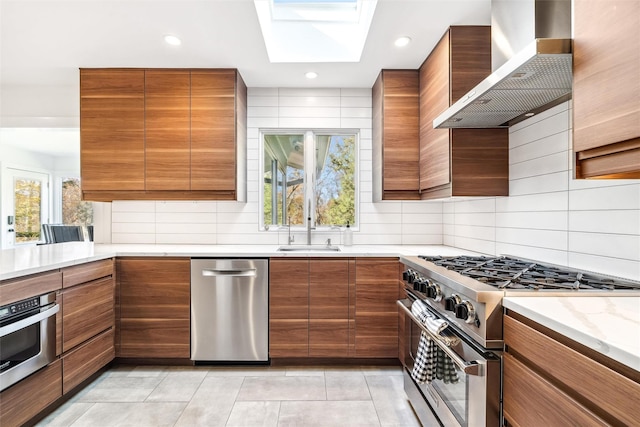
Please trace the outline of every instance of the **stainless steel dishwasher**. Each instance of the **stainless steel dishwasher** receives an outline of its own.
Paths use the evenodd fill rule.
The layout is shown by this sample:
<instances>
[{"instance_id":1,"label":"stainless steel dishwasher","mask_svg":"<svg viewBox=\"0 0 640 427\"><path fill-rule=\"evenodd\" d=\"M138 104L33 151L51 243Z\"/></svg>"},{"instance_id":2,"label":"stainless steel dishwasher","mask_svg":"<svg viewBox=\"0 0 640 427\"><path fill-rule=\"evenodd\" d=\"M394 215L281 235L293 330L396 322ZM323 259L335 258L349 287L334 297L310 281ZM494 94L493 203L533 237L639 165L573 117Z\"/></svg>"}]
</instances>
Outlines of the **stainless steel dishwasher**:
<instances>
[{"instance_id":1,"label":"stainless steel dishwasher","mask_svg":"<svg viewBox=\"0 0 640 427\"><path fill-rule=\"evenodd\" d=\"M268 259L192 259L191 264L191 360L205 362L268 362Z\"/></svg>"}]
</instances>

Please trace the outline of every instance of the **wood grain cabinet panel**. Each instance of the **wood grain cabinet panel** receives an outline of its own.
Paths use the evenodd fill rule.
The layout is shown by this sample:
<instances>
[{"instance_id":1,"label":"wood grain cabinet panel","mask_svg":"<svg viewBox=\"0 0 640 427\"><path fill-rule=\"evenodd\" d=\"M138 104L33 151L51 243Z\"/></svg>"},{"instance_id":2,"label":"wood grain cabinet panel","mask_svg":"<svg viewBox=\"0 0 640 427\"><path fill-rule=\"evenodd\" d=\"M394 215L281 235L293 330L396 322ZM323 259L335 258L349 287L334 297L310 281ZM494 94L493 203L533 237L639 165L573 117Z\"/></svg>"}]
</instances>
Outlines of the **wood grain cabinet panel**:
<instances>
[{"instance_id":1,"label":"wood grain cabinet panel","mask_svg":"<svg viewBox=\"0 0 640 427\"><path fill-rule=\"evenodd\" d=\"M76 266L68 267L61 270L62 274L62 288L68 288L83 283L92 281L104 277L113 275L115 270L115 263L113 258L81 264Z\"/></svg>"},{"instance_id":2,"label":"wood grain cabinet panel","mask_svg":"<svg viewBox=\"0 0 640 427\"><path fill-rule=\"evenodd\" d=\"M113 327L115 320L114 306L115 284L112 276L68 289L61 294L63 301L63 332L62 351L66 352L83 342L95 336L106 329Z\"/></svg>"},{"instance_id":3,"label":"wood grain cabinet panel","mask_svg":"<svg viewBox=\"0 0 640 427\"><path fill-rule=\"evenodd\" d=\"M114 340L114 328L112 327L85 343L65 354L62 360L63 364L63 394L67 393L80 384L86 379L110 362L115 357Z\"/></svg>"},{"instance_id":4,"label":"wood grain cabinet panel","mask_svg":"<svg viewBox=\"0 0 640 427\"><path fill-rule=\"evenodd\" d=\"M419 102L420 106L419 129L419 167L420 175L419 188L422 199L432 199L456 196L497 196L508 195L508 129L434 129L432 123L435 118L491 73L490 44L490 26L451 26L419 69Z\"/></svg>"},{"instance_id":5,"label":"wood grain cabinet panel","mask_svg":"<svg viewBox=\"0 0 640 427\"><path fill-rule=\"evenodd\" d=\"M596 0L574 0L574 18L573 117L573 147L576 158L576 178L640 178L640 80L638 73L640 66L640 2L623 0L600 1Z\"/></svg>"},{"instance_id":6,"label":"wood grain cabinet panel","mask_svg":"<svg viewBox=\"0 0 640 427\"><path fill-rule=\"evenodd\" d=\"M145 190L190 190L191 149L190 122L190 70L145 70Z\"/></svg>"},{"instance_id":7,"label":"wood grain cabinet panel","mask_svg":"<svg viewBox=\"0 0 640 427\"><path fill-rule=\"evenodd\" d=\"M503 407L504 417L508 425L523 426L538 426L561 427L570 425L577 426L604 426L609 425L576 401L539 375L529 369L517 359L509 354L503 354L503 372L504 377L503 390Z\"/></svg>"},{"instance_id":8,"label":"wood grain cabinet panel","mask_svg":"<svg viewBox=\"0 0 640 427\"><path fill-rule=\"evenodd\" d=\"M45 368L32 375L24 380L1 392L0 397L0 426L7 427L21 426L26 423L49 405L62 396L62 361L56 360Z\"/></svg>"},{"instance_id":9,"label":"wood grain cabinet panel","mask_svg":"<svg viewBox=\"0 0 640 427\"><path fill-rule=\"evenodd\" d=\"M311 259L309 263L309 357L348 357L349 353L348 347L349 341L349 261L347 257L338 259Z\"/></svg>"},{"instance_id":10,"label":"wood grain cabinet panel","mask_svg":"<svg viewBox=\"0 0 640 427\"><path fill-rule=\"evenodd\" d=\"M125 258L117 260L118 293L119 311L117 356L133 358L190 358L190 258Z\"/></svg>"},{"instance_id":11,"label":"wood grain cabinet panel","mask_svg":"<svg viewBox=\"0 0 640 427\"><path fill-rule=\"evenodd\" d=\"M269 297L269 315L270 319L269 330L269 351L270 357L307 357L309 353L309 259L285 259L271 258L269 268L269 284L270 288Z\"/></svg>"},{"instance_id":12,"label":"wood grain cabinet panel","mask_svg":"<svg viewBox=\"0 0 640 427\"><path fill-rule=\"evenodd\" d=\"M4 305L21 300L59 290L62 286L62 274L58 271L38 274L7 280L0 282L0 305Z\"/></svg>"},{"instance_id":13,"label":"wood grain cabinet panel","mask_svg":"<svg viewBox=\"0 0 640 427\"><path fill-rule=\"evenodd\" d=\"M80 69L80 118L81 140L81 171L83 196L95 191L114 190L122 191L131 190L143 191L145 184L144 158L145 154L144 127L144 70L126 69Z\"/></svg>"},{"instance_id":14,"label":"wood grain cabinet panel","mask_svg":"<svg viewBox=\"0 0 640 427\"><path fill-rule=\"evenodd\" d=\"M246 99L246 87L239 74L236 70L201 70L191 72L192 91L191 96L191 148L192 152L191 175L192 190L236 191L236 154L237 134L236 123L238 114L246 116L246 112L238 111L237 106L243 104L237 98L243 95Z\"/></svg>"},{"instance_id":15,"label":"wood grain cabinet panel","mask_svg":"<svg viewBox=\"0 0 640 427\"><path fill-rule=\"evenodd\" d=\"M397 259L357 258L355 282L356 293L355 310L355 357L364 357L398 358L398 308L396 303L398 299L399 265Z\"/></svg>"},{"instance_id":16,"label":"wood grain cabinet panel","mask_svg":"<svg viewBox=\"0 0 640 427\"><path fill-rule=\"evenodd\" d=\"M509 316L504 317L504 337L508 347L508 351L524 363L529 369L554 382L564 392L612 425L632 425L640 419L640 408L637 403L637 397L640 397L640 384L533 328ZM512 402L514 406L521 404L505 392L505 403ZM555 422L564 421L559 417ZM507 370L504 377L507 379Z\"/></svg>"},{"instance_id":17,"label":"wood grain cabinet panel","mask_svg":"<svg viewBox=\"0 0 640 427\"><path fill-rule=\"evenodd\" d=\"M397 199L419 200L418 186L419 182L419 135L418 131L419 121L419 74L417 70L382 70L372 88L373 124L372 134L373 146L374 201Z\"/></svg>"},{"instance_id":18,"label":"wood grain cabinet panel","mask_svg":"<svg viewBox=\"0 0 640 427\"><path fill-rule=\"evenodd\" d=\"M81 69L81 170L84 199L100 201L125 200L246 200L246 133L247 93L245 85L237 69Z\"/></svg>"}]
</instances>

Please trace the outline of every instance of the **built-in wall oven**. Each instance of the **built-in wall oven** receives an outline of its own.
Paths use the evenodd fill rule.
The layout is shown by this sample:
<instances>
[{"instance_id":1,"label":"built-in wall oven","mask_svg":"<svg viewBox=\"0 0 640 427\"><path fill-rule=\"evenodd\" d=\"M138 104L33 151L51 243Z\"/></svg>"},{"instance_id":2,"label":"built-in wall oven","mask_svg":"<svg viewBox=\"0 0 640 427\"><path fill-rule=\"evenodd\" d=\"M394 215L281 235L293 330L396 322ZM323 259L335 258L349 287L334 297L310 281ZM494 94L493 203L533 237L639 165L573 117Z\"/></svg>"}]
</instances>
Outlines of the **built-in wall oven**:
<instances>
[{"instance_id":1,"label":"built-in wall oven","mask_svg":"<svg viewBox=\"0 0 640 427\"><path fill-rule=\"evenodd\" d=\"M56 293L52 292L43 295L11 303L0 307L0 392L52 362L56 356L56 314L60 309L56 301Z\"/></svg>"}]
</instances>

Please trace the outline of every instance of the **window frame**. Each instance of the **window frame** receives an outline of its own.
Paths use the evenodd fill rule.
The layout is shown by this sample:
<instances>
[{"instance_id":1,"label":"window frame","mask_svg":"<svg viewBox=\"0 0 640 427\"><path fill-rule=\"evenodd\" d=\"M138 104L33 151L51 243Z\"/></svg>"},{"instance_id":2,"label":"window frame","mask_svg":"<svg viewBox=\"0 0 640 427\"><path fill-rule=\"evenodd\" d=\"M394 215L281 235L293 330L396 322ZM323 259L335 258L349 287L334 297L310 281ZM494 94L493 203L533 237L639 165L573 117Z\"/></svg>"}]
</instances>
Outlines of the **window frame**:
<instances>
[{"instance_id":1,"label":"window frame","mask_svg":"<svg viewBox=\"0 0 640 427\"><path fill-rule=\"evenodd\" d=\"M304 135L304 217L307 218L309 214L309 205L311 209L314 232L335 232L335 228L329 225L316 225L315 210L315 188L316 136L324 135L337 136L354 136L354 220L355 224L350 224L351 230L358 231L360 222L359 216L360 212L360 178L360 129L310 128L264 128L259 130L259 223L259 231L278 231L284 224L265 224L264 213L264 199L265 151L265 135ZM307 225L306 221L301 225L292 225L291 229L297 231L307 231Z\"/></svg>"}]
</instances>

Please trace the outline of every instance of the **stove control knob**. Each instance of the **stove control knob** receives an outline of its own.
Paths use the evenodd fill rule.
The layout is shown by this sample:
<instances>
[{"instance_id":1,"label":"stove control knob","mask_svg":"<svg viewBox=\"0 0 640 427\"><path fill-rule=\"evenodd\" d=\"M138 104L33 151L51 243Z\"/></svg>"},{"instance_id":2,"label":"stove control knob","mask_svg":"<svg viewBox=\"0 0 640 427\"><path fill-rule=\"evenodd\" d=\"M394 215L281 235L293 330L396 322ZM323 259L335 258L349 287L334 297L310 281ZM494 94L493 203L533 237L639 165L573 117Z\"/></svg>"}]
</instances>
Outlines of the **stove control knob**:
<instances>
[{"instance_id":1,"label":"stove control knob","mask_svg":"<svg viewBox=\"0 0 640 427\"><path fill-rule=\"evenodd\" d=\"M443 296L440 287L436 284L432 282L431 281L428 287L427 286L426 293L427 297L433 299L437 302L441 301Z\"/></svg>"},{"instance_id":2,"label":"stove control knob","mask_svg":"<svg viewBox=\"0 0 640 427\"><path fill-rule=\"evenodd\" d=\"M445 310L450 311L454 311L456 310L456 306L461 303L461 299L457 294L453 294L449 297L445 298Z\"/></svg>"},{"instance_id":3,"label":"stove control knob","mask_svg":"<svg viewBox=\"0 0 640 427\"><path fill-rule=\"evenodd\" d=\"M463 319L467 323L474 323L476 318L474 306L470 302L465 300L455 306L455 312L456 318Z\"/></svg>"},{"instance_id":4,"label":"stove control knob","mask_svg":"<svg viewBox=\"0 0 640 427\"><path fill-rule=\"evenodd\" d=\"M409 270L404 270L402 276L404 281L408 282L410 277L411 271Z\"/></svg>"},{"instance_id":5,"label":"stove control knob","mask_svg":"<svg viewBox=\"0 0 640 427\"><path fill-rule=\"evenodd\" d=\"M412 283L413 287L414 290L418 291L420 289L420 285L421 279L418 277L416 277L413 281Z\"/></svg>"},{"instance_id":6,"label":"stove control knob","mask_svg":"<svg viewBox=\"0 0 640 427\"><path fill-rule=\"evenodd\" d=\"M428 288L429 288L431 282L427 279L424 279L420 281L419 287L419 291L423 293L426 293Z\"/></svg>"}]
</instances>

